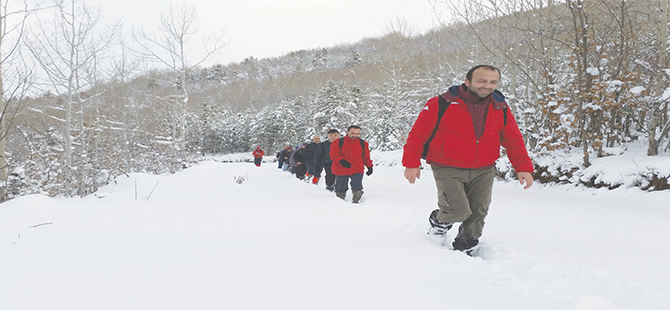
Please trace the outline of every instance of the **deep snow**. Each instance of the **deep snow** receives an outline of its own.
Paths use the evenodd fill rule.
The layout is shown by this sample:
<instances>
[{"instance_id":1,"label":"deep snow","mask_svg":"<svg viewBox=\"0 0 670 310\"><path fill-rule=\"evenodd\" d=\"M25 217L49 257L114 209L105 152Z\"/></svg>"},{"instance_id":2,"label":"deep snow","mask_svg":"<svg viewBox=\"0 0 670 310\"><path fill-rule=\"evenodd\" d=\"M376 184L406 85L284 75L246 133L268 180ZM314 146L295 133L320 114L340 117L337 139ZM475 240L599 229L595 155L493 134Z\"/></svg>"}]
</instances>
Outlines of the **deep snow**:
<instances>
[{"instance_id":1,"label":"deep snow","mask_svg":"<svg viewBox=\"0 0 670 310\"><path fill-rule=\"evenodd\" d=\"M210 160L173 175L132 174L86 198L54 199L36 195L18 198L0 205L0 309L534 309L670 309L670 191L646 192L631 187L612 190L537 184L525 192L518 183L497 182L478 257L473 258L449 249L456 230L449 231L446 240L428 235L428 214L435 208L436 194L430 170L426 169L417 184L411 185L402 177L402 167L389 165L399 160L400 152L372 154L378 165L373 175L364 178L365 198L359 206L337 199L334 194L278 170L275 163L264 163L260 169L249 163L222 163ZM243 175L247 180L238 185L233 179Z\"/></svg>"}]
</instances>

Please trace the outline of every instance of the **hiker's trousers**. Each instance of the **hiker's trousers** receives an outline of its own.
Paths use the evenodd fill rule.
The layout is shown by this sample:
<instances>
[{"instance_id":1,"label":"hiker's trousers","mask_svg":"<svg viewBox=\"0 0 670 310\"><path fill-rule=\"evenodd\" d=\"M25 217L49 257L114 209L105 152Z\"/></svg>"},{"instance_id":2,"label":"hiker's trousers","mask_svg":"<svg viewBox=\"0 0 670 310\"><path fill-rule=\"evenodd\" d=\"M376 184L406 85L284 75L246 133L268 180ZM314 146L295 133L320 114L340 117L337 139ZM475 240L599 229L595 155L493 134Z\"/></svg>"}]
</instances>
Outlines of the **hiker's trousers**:
<instances>
[{"instance_id":1,"label":"hiker's trousers","mask_svg":"<svg viewBox=\"0 0 670 310\"><path fill-rule=\"evenodd\" d=\"M493 182L496 171L495 167L483 169L466 169L434 166L433 164L432 168L438 191L438 204L440 212L438 214L438 221L446 223L452 223L461 222L458 237L479 239L481 237L485 220L491 200Z\"/></svg>"}]
</instances>

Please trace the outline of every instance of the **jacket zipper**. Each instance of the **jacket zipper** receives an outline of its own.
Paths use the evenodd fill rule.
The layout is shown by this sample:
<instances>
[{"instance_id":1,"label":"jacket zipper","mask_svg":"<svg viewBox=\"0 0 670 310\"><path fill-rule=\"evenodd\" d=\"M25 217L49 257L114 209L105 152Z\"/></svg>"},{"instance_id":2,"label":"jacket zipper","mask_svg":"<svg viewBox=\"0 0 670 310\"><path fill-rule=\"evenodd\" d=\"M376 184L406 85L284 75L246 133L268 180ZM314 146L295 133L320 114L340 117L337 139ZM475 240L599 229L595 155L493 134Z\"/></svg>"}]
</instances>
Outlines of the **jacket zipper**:
<instances>
[{"instance_id":1,"label":"jacket zipper","mask_svg":"<svg viewBox=\"0 0 670 310\"><path fill-rule=\"evenodd\" d=\"M473 167L471 168L475 169L478 161L479 149L479 139L477 139L476 142L475 155L475 159L473 163Z\"/></svg>"}]
</instances>

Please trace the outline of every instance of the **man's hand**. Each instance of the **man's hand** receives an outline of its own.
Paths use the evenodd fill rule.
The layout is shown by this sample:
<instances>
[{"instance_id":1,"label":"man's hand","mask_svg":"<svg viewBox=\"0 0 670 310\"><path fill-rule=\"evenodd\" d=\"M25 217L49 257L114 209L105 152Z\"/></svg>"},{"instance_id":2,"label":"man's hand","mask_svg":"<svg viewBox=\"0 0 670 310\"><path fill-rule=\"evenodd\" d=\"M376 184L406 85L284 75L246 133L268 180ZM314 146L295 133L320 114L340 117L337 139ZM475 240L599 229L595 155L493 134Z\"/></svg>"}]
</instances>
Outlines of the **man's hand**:
<instances>
[{"instance_id":1,"label":"man's hand","mask_svg":"<svg viewBox=\"0 0 670 310\"><path fill-rule=\"evenodd\" d=\"M532 173L524 172L519 172L518 171L517 176L521 185L525 185L524 189L526 189L530 188L533 184L533 178L531 174Z\"/></svg>"},{"instance_id":2,"label":"man's hand","mask_svg":"<svg viewBox=\"0 0 670 310\"><path fill-rule=\"evenodd\" d=\"M420 169L418 168L405 168L404 173L405 178L412 184L414 184L416 180L420 178Z\"/></svg>"}]
</instances>

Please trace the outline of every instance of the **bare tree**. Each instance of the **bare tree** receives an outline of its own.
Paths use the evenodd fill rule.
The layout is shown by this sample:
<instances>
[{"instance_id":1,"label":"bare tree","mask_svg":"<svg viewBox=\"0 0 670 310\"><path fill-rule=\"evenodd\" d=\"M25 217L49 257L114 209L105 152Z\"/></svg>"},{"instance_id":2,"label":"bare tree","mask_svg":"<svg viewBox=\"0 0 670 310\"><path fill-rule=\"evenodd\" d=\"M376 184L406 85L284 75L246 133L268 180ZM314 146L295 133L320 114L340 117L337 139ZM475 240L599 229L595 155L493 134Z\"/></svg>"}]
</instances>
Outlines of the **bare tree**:
<instances>
[{"instance_id":1,"label":"bare tree","mask_svg":"<svg viewBox=\"0 0 670 310\"><path fill-rule=\"evenodd\" d=\"M73 0L59 0L54 3L55 17L50 25L40 21L35 29L31 29L26 45L48 78L48 87L56 91L62 104L63 114L62 118L64 142L63 147L63 183L65 195L69 196L75 194L71 188L77 181L82 182L85 177L81 174L86 172L82 163L80 167L75 167L75 158L74 154L75 146L85 144L87 128L83 127L83 106L88 98L94 95L86 93L95 81L95 72L103 53L108 46L117 26L112 27L108 32L96 32L101 13L86 5L83 1ZM81 183L77 190L76 194L81 195L85 194ZM73 174L74 170L78 172L78 177Z\"/></svg>"},{"instance_id":2,"label":"bare tree","mask_svg":"<svg viewBox=\"0 0 670 310\"><path fill-rule=\"evenodd\" d=\"M123 162L120 168L124 173L132 171L131 163L133 154L133 149L137 142L134 138L132 127L142 123L138 114L137 101L135 97L132 93L134 89L126 86L130 83L131 78L138 70L140 61L133 57L132 51L127 46L123 33L119 37L119 50L118 57L112 61L114 75L109 78L113 89L109 96L110 105L115 109L118 114L120 119L115 120L122 125L121 146L120 151L123 155Z\"/></svg>"},{"instance_id":3,"label":"bare tree","mask_svg":"<svg viewBox=\"0 0 670 310\"><path fill-rule=\"evenodd\" d=\"M656 82L654 86L653 93L657 98L657 102L652 105L652 118L649 124L648 135L649 133L649 144L647 153L650 157L658 154L660 144L659 141L670 132L670 122L668 118L667 108L669 104L667 99L664 101L660 99L669 78L667 53L668 49L668 24L670 21L670 0L662 0L661 5L658 11L660 15L660 19L658 37L658 58ZM665 126L663 124L665 119Z\"/></svg>"},{"instance_id":4,"label":"bare tree","mask_svg":"<svg viewBox=\"0 0 670 310\"><path fill-rule=\"evenodd\" d=\"M161 33L157 36L146 32L142 29L132 35L141 48L140 53L148 60L152 60L171 71L174 75L173 86L173 93L166 98L156 98L168 104L171 121L171 138L174 148L178 151L184 150L183 146L185 134L187 107L189 100L189 88L187 77L191 71L215 55L223 52L226 43L223 39L223 32L203 39L203 48L204 54L198 59L192 60L186 45L198 31L195 24L197 19L195 7L184 3L181 8L176 9L170 4L169 10L162 14L159 29Z\"/></svg>"},{"instance_id":5,"label":"bare tree","mask_svg":"<svg viewBox=\"0 0 670 310\"><path fill-rule=\"evenodd\" d=\"M25 26L29 16L36 12L39 8L39 4L34 4L30 6L24 1L22 7L15 10L9 8L9 0L0 2L0 95L0 137L0 202L7 200L7 191L8 165L6 155L8 128L11 126L12 120L18 110L18 104L12 113L9 113L10 102L15 101L19 101L25 95L28 84L33 75L30 69L26 67L19 68L15 68L14 79L15 83L9 92L5 93L7 89L5 83L3 67L14 57L17 57L19 44L24 33ZM5 54L1 53L7 48L8 52ZM8 20L14 18L14 22ZM10 34L15 36L10 38Z\"/></svg>"}]
</instances>

